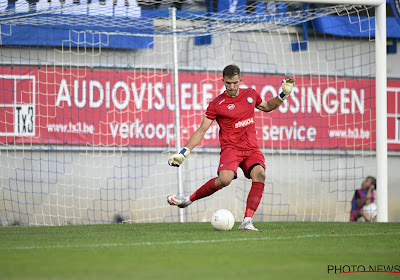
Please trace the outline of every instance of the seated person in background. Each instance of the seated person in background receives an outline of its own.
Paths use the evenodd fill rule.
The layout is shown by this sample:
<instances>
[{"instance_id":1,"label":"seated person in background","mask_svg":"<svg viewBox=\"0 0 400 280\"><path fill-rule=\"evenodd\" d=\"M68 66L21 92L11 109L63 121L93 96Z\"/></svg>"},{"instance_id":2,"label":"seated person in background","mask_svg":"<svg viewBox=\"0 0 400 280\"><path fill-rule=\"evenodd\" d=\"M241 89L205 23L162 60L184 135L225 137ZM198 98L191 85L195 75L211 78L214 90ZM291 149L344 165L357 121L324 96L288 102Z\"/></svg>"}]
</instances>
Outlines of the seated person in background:
<instances>
[{"instance_id":1,"label":"seated person in background","mask_svg":"<svg viewBox=\"0 0 400 280\"><path fill-rule=\"evenodd\" d=\"M356 190L352 200L352 206L350 214L350 222L354 222L362 218L366 221L370 222L370 215L364 215L363 211L363 207L375 201L375 195L374 191L376 190L376 178L370 176L366 177L361 186L361 189Z\"/></svg>"}]
</instances>

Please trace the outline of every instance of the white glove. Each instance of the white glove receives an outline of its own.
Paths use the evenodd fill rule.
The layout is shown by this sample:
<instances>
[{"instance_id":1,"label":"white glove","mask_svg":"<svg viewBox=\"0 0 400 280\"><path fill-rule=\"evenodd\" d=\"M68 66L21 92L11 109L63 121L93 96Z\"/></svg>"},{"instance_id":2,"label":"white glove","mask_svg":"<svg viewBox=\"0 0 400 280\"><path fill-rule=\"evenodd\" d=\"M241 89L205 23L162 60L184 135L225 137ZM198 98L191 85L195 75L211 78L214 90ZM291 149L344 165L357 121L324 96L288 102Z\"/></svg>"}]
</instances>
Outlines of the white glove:
<instances>
[{"instance_id":1,"label":"white glove","mask_svg":"<svg viewBox=\"0 0 400 280\"><path fill-rule=\"evenodd\" d=\"M281 101L282 101L286 100L292 91L293 87L294 79L287 78L282 81L282 91L278 96Z\"/></svg>"},{"instance_id":2,"label":"white glove","mask_svg":"<svg viewBox=\"0 0 400 280\"><path fill-rule=\"evenodd\" d=\"M186 157L189 156L190 152L190 150L186 147L185 147L177 154L172 155L168 161L168 163L170 166L179 167L183 162Z\"/></svg>"}]
</instances>

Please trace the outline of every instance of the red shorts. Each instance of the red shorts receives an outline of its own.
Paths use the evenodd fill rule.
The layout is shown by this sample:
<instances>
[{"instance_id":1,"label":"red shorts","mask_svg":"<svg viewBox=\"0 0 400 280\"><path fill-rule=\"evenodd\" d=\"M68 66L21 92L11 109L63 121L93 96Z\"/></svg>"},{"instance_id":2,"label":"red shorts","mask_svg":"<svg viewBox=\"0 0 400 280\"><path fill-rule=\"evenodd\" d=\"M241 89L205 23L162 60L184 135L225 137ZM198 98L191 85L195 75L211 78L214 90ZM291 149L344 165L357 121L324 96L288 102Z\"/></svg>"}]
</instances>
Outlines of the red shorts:
<instances>
[{"instance_id":1,"label":"red shorts","mask_svg":"<svg viewBox=\"0 0 400 280\"><path fill-rule=\"evenodd\" d=\"M249 169L257 165L261 165L266 170L265 163L265 159L263 153L259 149L245 150L239 150L231 148L226 148L221 152L220 157L220 161L217 173L222 170L230 170L234 171L236 180L237 176L237 168L240 167L243 171L245 177L250 179L250 174Z\"/></svg>"}]
</instances>

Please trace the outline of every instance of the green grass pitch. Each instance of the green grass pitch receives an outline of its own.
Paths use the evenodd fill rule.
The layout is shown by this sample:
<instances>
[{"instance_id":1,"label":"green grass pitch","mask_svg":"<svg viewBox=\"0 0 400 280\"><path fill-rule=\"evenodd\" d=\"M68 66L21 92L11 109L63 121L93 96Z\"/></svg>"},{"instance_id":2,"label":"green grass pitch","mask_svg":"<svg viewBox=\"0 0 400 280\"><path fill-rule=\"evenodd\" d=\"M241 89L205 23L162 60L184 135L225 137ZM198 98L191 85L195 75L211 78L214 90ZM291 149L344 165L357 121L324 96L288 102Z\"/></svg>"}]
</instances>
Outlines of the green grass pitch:
<instances>
[{"instance_id":1,"label":"green grass pitch","mask_svg":"<svg viewBox=\"0 0 400 280\"><path fill-rule=\"evenodd\" d=\"M256 222L255 225L263 232L242 232L237 229L238 222L231 231L222 232L214 230L209 223L159 223L94 225L43 227L0 227L0 279L320 279L400 279L400 273L383 272L389 269L400 272L400 223L345 223L323 222ZM335 274L334 267L338 273L340 269L354 271L374 269L381 272L363 272Z\"/></svg>"}]
</instances>

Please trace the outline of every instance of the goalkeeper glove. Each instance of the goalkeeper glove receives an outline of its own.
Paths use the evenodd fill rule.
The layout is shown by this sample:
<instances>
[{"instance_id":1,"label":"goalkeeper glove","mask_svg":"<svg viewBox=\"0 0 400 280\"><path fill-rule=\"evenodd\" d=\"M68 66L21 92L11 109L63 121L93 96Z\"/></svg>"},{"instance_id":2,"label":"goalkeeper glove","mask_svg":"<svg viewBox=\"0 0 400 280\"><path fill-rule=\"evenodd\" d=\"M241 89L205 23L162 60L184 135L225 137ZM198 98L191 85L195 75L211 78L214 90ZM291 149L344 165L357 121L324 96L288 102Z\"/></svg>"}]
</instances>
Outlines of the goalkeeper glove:
<instances>
[{"instance_id":1,"label":"goalkeeper glove","mask_svg":"<svg viewBox=\"0 0 400 280\"><path fill-rule=\"evenodd\" d=\"M168 161L168 163L170 166L179 167L183 162L186 157L189 156L190 152L190 150L186 147L185 147L177 154L172 155Z\"/></svg>"},{"instance_id":2,"label":"goalkeeper glove","mask_svg":"<svg viewBox=\"0 0 400 280\"><path fill-rule=\"evenodd\" d=\"M281 101L283 101L287 99L291 92L293 88L293 84L295 80L293 79L287 78L283 80L282 85L282 91L278 96Z\"/></svg>"}]
</instances>

